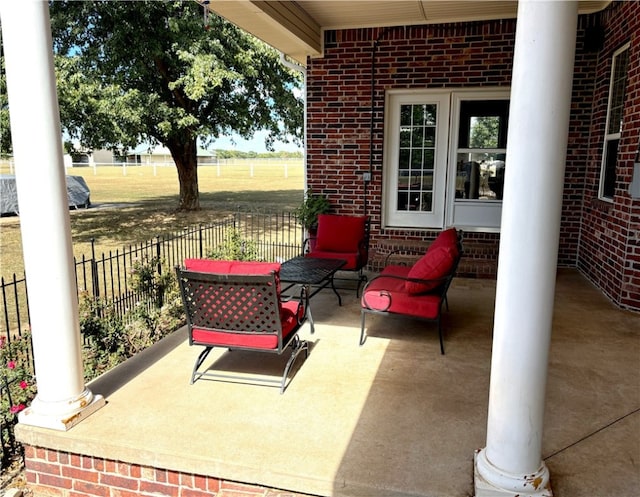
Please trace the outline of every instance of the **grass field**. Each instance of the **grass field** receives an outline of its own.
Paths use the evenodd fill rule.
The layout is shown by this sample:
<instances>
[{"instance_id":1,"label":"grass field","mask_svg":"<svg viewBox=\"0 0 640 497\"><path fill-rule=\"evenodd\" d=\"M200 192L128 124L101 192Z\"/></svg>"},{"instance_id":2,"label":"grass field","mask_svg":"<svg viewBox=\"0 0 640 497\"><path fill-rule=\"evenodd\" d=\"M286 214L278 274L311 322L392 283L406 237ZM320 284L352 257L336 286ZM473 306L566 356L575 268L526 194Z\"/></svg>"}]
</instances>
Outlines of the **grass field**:
<instances>
[{"instance_id":1,"label":"grass field","mask_svg":"<svg viewBox=\"0 0 640 497\"><path fill-rule=\"evenodd\" d=\"M83 176L91 192L91 208L70 211L73 244L75 257L90 253L90 241L95 238L98 253L114 250L189 226L221 219L239 209L263 212L276 212L294 210L303 199L303 173L302 160L277 161L272 159L262 161L258 159L232 165L214 166L200 166L198 170L201 211L194 212L177 212L179 186L175 166L129 166L81 167L69 169L67 175ZM14 273L22 274L23 266L19 216L0 217L0 276L8 277ZM1 174L11 173L6 166L0 169ZM46 250L46 240L42 241L43 250Z\"/></svg>"}]
</instances>

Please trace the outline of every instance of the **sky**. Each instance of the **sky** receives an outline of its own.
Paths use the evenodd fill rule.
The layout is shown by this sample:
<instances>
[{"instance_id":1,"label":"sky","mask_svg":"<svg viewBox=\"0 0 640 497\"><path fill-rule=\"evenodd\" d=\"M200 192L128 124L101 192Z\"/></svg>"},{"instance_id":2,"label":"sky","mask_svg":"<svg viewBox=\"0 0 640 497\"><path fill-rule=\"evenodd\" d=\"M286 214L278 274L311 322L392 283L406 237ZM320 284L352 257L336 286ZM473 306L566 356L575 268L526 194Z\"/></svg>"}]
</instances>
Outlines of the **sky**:
<instances>
[{"instance_id":1,"label":"sky","mask_svg":"<svg viewBox=\"0 0 640 497\"><path fill-rule=\"evenodd\" d=\"M255 134L252 140L241 139L237 134L230 137L221 137L210 144L207 148L210 150L220 149L225 150L233 150L245 152L254 152L259 153L268 152L265 146L265 141L266 131L260 131ZM280 142L276 142L274 146L275 151L297 152L296 151L302 152L302 148L292 143L287 144Z\"/></svg>"}]
</instances>

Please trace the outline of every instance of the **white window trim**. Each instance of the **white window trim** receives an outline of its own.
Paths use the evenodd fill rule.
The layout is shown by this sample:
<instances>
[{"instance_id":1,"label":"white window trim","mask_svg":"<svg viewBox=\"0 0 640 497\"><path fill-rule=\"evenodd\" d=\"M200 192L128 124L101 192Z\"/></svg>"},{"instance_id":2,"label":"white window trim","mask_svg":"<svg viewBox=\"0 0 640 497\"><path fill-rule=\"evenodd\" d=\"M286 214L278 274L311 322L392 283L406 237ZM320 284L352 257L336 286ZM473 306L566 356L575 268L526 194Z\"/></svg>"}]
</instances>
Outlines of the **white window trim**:
<instances>
[{"instance_id":1,"label":"white window trim","mask_svg":"<svg viewBox=\"0 0 640 497\"><path fill-rule=\"evenodd\" d=\"M605 124L600 173L599 177L598 198L605 202L613 203L614 201L613 195L612 197L605 196L603 192L604 188L606 165L608 142L616 140L620 140L621 132L619 131L615 133L608 133L611 114L611 109L613 94L613 89L616 64L616 60L619 55L625 51L630 49L630 43L627 43L615 51L612 56L612 61L609 84L609 92L607 105L606 120Z\"/></svg>"},{"instance_id":2,"label":"white window trim","mask_svg":"<svg viewBox=\"0 0 640 497\"><path fill-rule=\"evenodd\" d=\"M448 127L450 119L450 90L444 89L421 89L405 90L395 89L386 91L383 173L382 220L384 228L421 229L442 229L445 217L445 204L448 148ZM424 212L420 211L403 213L395 213L394 206L396 202L397 189L395 184L397 167L396 155L399 149L399 116L394 115L396 108L402 104L423 103L423 99L438 103L438 122L436 132L436 153L433 183L434 187L433 204L434 208L432 212ZM439 121L443 118L444 122Z\"/></svg>"},{"instance_id":3,"label":"white window trim","mask_svg":"<svg viewBox=\"0 0 640 497\"><path fill-rule=\"evenodd\" d=\"M510 87L489 87L487 88L468 88L410 89L393 89L386 92L384 131L383 183L382 196L382 226L388 229L438 229L453 225L467 231L486 232L500 232L502 201L483 200L479 201L468 200L456 204L455 193L455 186L456 168L460 107L462 100L510 100ZM445 125L447 137L437 136L439 158L435 161L441 168L436 167L438 176L434 177L434 185L439 181L443 181L441 189L442 195L434 196L434 207L444 210L439 222L414 222L420 213L414 214L413 221L398 222L391 219L390 210L396 199L397 192L394 183L396 169L394 156L398 150L398 134L399 124L391 115L395 105L407 103L416 103L421 98L427 99L434 98L448 94L448 121ZM455 220L455 208L471 210L476 209L476 224L465 225ZM444 157L442 157L442 143L444 143ZM491 222L482 222L488 218ZM428 219L428 214L423 216Z\"/></svg>"},{"instance_id":4,"label":"white window trim","mask_svg":"<svg viewBox=\"0 0 640 497\"><path fill-rule=\"evenodd\" d=\"M456 202L455 193L455 180L448 181L446 207L446 223L450 226L455 226L466 231L489 232L500 232L500 226L502 206L502 200L468 200ZM457 155L459 151L457 147L459 136L461 101L477 100L481 101L492 100L510 100L510 87L491 87L491 88L459 89L452 90L451 98L452 98L451 112L448 178L455 178L457 173ZM465 224L455 218L456 210L474 210L477 219L476 224ZM487 149L489 153L495 149ZM473 151L474 149L459 149Z\"/></svg>"}]
</instances>

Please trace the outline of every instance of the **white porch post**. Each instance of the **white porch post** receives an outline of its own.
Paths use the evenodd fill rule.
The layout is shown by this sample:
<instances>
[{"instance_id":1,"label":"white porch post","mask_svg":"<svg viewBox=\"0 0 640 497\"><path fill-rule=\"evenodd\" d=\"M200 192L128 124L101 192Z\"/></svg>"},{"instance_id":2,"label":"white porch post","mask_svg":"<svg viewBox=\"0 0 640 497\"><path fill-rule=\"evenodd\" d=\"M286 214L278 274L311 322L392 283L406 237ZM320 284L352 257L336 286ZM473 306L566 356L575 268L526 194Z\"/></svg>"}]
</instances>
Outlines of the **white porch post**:
<instances>
[{"instance_id":1,"label":"white porch post","mask_svg":"<svg viewBox=\"0 0 640 497\"><path fill-rule=\"evenodd\" d=\"M64 430L69 428L104 404L104 398L94 395L84 386L75 278L62 143L53 61L48 2L39 0L1 1L0 6L13 146L24 260L27 279L35 365L38 393L30 408L20 413L20 423Z\"/></svg>"},{"instance_id":2,"label":"white porch post","mask_svg":"<svg viewBox=\"0 0 640 497\"><path fill-rule=\"evenodd\" d=\"M475 497L502 496L552 496L548 470L541 457L543 420L554 297L562 197L577 27L577 2L519 0L510 108L505 193L503 207L494 328L494 333L486 447L478 452L475 459Z\"/></svg>"}]
</instances>

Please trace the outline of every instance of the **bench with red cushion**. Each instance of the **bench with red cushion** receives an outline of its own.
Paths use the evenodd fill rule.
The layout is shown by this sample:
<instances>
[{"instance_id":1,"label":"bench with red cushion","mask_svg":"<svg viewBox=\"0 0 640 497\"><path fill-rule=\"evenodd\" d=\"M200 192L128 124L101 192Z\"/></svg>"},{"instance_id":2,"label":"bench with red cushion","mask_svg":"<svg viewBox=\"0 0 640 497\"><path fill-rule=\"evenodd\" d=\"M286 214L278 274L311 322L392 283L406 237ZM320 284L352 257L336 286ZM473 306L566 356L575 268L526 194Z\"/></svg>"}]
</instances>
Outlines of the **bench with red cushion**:
<instances>
[{"instance_id":1,"label":"bench with red cushion","mask_svg":"<svg viewBox=\"0 0 640 497\"><path fill-rule=\"evenodd\" d=\"M458 233L454 227L440 233L421 258L412 266L387 265L380 274L371 280L364 288L361 300L361 326L360 345L365 342L365 317L367 313L392 314L437 322L440 341L441 354L444 350L441 322L441 313L443 302L448 304L446 294L460 259L462 250Z\"/></svg>"},{"instance_id":2,"label":"bench with red cushion","mask_svg":"<svg viewBox=\"0 0 640 497\"><path fill-rule=\"evenodd\" d=\"M205 347L196 361L191 378L191 383L203 376L225 378L224 374L198 370L213 347L258 351L279 354L290 348L291 355L279 384L282 394L292 364L299 353L303 351L308 355L308 344L298 338L297 332L306 319L306 299L304 293L297 299L282 301L280 293L279 263L267 263L247 261L224 261L201 259L186 259L182 268L176 268L182 298L186 314L190 345L197 345Z\"/></svg>"}]
</instances>

